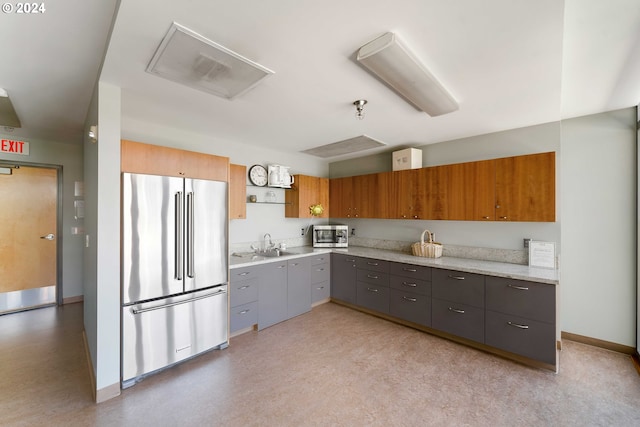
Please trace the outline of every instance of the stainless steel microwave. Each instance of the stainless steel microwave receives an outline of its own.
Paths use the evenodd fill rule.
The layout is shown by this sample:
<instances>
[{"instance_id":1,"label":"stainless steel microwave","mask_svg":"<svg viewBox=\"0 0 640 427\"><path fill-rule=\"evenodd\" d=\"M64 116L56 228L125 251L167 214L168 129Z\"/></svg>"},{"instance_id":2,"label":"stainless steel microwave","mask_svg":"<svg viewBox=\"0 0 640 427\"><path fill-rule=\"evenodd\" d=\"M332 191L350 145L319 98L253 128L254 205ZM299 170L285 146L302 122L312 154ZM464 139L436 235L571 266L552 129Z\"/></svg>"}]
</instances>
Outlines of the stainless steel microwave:
<instances>
[{"instance_id":1,"label":"stainless steel microwave","mask_svg":"<svg viewBox=\"0 0 640 427\"><path fill-rule=\"evenodd\" d=\"M313 227L313 247L348 247L348 225L319 225Z\"/></svg>"}]
</instances>

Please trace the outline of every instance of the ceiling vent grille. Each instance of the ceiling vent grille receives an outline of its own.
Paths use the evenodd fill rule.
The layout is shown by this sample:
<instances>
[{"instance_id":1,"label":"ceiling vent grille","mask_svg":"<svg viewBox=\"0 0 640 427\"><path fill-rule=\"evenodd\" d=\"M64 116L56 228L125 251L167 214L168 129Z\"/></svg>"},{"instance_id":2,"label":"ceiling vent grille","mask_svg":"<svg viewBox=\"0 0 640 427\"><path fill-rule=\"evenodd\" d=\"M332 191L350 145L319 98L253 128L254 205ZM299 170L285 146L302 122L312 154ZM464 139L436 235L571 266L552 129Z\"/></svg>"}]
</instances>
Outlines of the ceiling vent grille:
<instances>
[{"instance_id":1,"label":"ceiling vent grille","mask_svg":"<svg viewBox=\"0 0 640 427\"><path fill-rule=\"evenodd\" d=\"M371 138L365 135L361 135L356 137L329 144L301 151L304 153L319 157L326 158L338 156L367 150L387 145L386 144Z\"/></svg>"},{"instance_id":2,"label":"ceiling vent grille","mask_svg":"<svg viewBox=\"0 0 640 427\"><path fill-rule=\"evenodd\" d=\"M266 68L174 22L159 46L149 64L146 71L164 78L228 99L233 99L248 91L273 72Z\"/></svg>"}]
</instances>

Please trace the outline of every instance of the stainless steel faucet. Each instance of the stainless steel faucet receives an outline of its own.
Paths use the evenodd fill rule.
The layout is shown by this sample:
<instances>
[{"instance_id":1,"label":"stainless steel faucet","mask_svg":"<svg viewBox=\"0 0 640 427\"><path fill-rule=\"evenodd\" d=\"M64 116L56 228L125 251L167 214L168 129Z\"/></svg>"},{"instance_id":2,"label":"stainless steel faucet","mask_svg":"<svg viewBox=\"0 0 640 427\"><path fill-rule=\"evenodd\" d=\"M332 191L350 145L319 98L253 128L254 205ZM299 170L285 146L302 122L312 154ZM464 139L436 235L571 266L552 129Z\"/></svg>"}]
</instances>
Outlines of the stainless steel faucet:
<instances>
[{"instance_id":1,"label":"stainless steel faucet","mask_svg":"<svg viewBox=\"0 0 640 427\"><path fill-rule=\"evenodd\" d=\"M272 242L271 237L272 236L268 233L267 232L264 236L264 244L265 250L272 248L275 246ZM268 247L266 243L267 241L267 235L268 237L269 241L269 245Z\"/></svg>"}]
</instances>

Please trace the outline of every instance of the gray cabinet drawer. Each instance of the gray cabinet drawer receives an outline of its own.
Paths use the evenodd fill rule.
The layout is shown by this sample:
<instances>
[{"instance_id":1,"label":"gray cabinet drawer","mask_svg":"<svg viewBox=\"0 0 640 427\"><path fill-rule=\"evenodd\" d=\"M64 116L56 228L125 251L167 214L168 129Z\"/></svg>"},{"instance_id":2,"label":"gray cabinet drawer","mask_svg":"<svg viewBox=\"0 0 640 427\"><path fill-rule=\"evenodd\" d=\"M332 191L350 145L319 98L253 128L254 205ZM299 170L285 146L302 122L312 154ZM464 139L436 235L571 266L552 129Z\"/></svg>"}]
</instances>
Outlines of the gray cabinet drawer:
<instances>
[{"instance_id":1,"label":"gray cabinet drawer","mask_svg":"<svg viewBox=\"0 0 640 427\"><path fill-rule=\"evenodd\" d=\"M358 269L365 269L370 271L374 271L386 273L389 271L389 264L387 261L383 261L374 259L366 258L356 258L356 265Z\"/></svg>"},{"instance_id":2,"label":"gray cabinet drawer","mask_svg":"<svg viewBox=\"0 0 640 427\"><path fill-rule=\"evenodd\" d=\"M554 285L549 285L538 283L519 280L495 277L486 277L486 308L489 310L522 317L548 323L555 323L556 310L555 297L556 290Z\"/></svg>"},{"instance_id":3,"label":"gray cabinet drawer","mask_svg":"<svg viewBox=\"0 0 640 427\"><path fill-rule=\"evenodd\" d=\"M231 309L230 314L230 331L233 332L248 328L258 323L258 305L257 301L246 304L240 305Z\"/></svg>"},{"instance_id":4,"label":"gray cabinet drawer","mask_svg":"<svg viewBox=\"0 0 640 427\"><path fill-rule=\"evenodd\" d=\"M450 270L434 269L432 275L432 297L482 308L484 307L485 291L485 277L481 275Z\"/></svg>"},{"instance_id":5,"label":"gray cabinet drawer","mask_svg":"<svg viewBox=\"0 0 640 427\"><path fill-rule=\"evenodd\" d=\"M427 267L401 263L391 262L389 264L389 274L400 276L412 278L419 280L431 281L432 271L431 267Z\"/></svg>"},{"instance_id":6,"label":"gray cabinet drawer","mask_svg":"<svg viewBox=\"0 0 640 427\"><path fill-rule=\"evenodd\" d=\"M230 269L230 282L232 283L236 281L241 281L255 278L259 277L259 266L254 266L252 267L246 267L234 269Z\"/></svg>"},{"instance_id":7,"label":"gray cabinet drawer","mask_svg":"<svg viewBox=\"0 0 640 427\"><path fill-rule=\"evenodd\" d=\"M376 285L389 287L389 276L387 273L358 269L357 272L357 280L360 282L364 282Z\"/></svg>"},{"instance_id":8,"label":"gray cabinet drawer","mask_svg":"<svg viewBox=\"0 0 640 427\"><path fill-rule=\"evenodd\" d=\"M257 301L259 292L259 282L258 278L253 278L253 279L231 282L230 287L230 306L233 307L255 301Z\"/></svg>"},{"instance_id":9,"label":"gray cabinet drawer","mask_svg":"<svg viewBox=\"0 0 640 427\"><path fill-rule=\"evenodd\" d=\"M389 313L393 316L412 322L427 326L431 326L431 298L425 295L402 291L395 289L390 289L390 296Z\"/></svg>"},{"instance_id":10,"label":"gray cabinet drawer","mask_svg":"<svg viewBox=\"0 0 640 427\"><path fill-rule=\"evenodd\" d=\"M391 275L389 279L389 283L391 288L401 291L416 293L423 295L431 296L431 282L422 280L414 279L413 278Z\"/></svg>"},{"instance_id":11,"label":"gray cabinet drawer","mask_svg":"<svg viewBox=\"0 0 640 427\"><path fill-rule=\"evenodd\" d=\"M330 280L330 272L329 263L323 263L321 264L311 265L311 283L316 283L328 281Z\"/></svg>"},{"instance_id":12,"label":"gray cabinet drawer","mask_svg":"<svg viewBox=\"0 0 640 427\"><path fill-rule=\"evenodd\" d=\"M486 329L485 344L550 364L556 365L556 349L555 328L553 324L536 321L506 314L486 311Z\"/></svg>"},{"instance_id":13,"label":"gray cabinet drawer","mask_svg":"<svg viewBox=\"0 0 640 427\"><path fill-rule=\"evenodd\" d=\"M330 253L324 253L326 254L321 254L313 255L309 257L311 261L311 265L316 265L325 263L329 263L330 259Z\"/></svg>"},{"instance_id":14,"label":"gray cabinet drawer","mask_svg":"<svg viewBox=\"0 0 640 427\"><path fill-rule=\"evenodd\" d=\"M432 328L440 330L458 336L482 343L484 342L484 309L471 306L459 303L441 300L433 298L432 301Z\"/></svg>"},{"instance_id":15,"label":"gray cabinet drawer","mask_svg":"<svg viewBox=\"0 0 640 427\"><path fill-rule=\"evenodd\" d=\"M389 288L385 286L380 286L362 282L357 282L356 291L356 304L372 310L384 313L389 313Z\"/></svg>"},{"instance_id":16,"label":"gray cabinet drawer","mask_svg":"<svg viewBox=\"0 0 640 427\"><path fill-rule=\"evenodd\" d=\"M323 282L315 283L312 284L312 303L324 300L330 297L330 285L328 281Z\"/></svg>"}]
</instances>

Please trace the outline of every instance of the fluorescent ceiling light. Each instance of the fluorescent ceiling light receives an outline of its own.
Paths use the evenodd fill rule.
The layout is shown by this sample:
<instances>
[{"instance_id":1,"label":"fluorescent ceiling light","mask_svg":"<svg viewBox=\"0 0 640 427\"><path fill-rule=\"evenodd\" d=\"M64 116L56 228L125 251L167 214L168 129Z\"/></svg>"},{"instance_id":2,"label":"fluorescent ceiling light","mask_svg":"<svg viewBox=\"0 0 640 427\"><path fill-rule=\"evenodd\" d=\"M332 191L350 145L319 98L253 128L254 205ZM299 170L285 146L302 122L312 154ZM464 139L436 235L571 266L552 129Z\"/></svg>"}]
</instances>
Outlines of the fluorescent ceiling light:
<instances>
[{"instance_id":1,"label":"fluorescent ceiling light","mask_svg":"<svg viewBox=\"0 0 640 427\"><path fill-rule=\"evenodd\" d=\"M362 135L356 137L301 151L301 152L323 158L326 158L363 151L382 146L387 144L369 137L366 135Z\"/></svg>"},{"instance_id":2,"label":"fluorescent ceiling light","mask_svg":"<svg viewBox=\"0 0 640 427\"><path fill-rule=\"evenodd\" d=\"M264 78L274 72L212 41L174 22L151 60L145 71L191 87L203 91L228 99L232 99L248 91Z\"/></svg>"},{"instance_id":3,"label":"fluorescent ceiling light","mask_svg":"<svg viewBox=\"0 0 640 427\"><path fill-rule=\"evenodd\" d=\"M400 42L395 34L389 32L366 44L359 49L357 56L357 60L386 83L420 111L424 111L431 116L437 116L458 110L458 103L417 58Z\"/></svg>"},{"instance_id":4,"label":"fluorescent ceiling light","mask_svg":"<svg viewBox=\"0 0 640 427\"><path fill-rule=\"evenodd\" d=\"M21 128L21 123L15 111L11 101L6 90L0 87L0 125L15 128Z\"/></svg>"}]
</instances>

